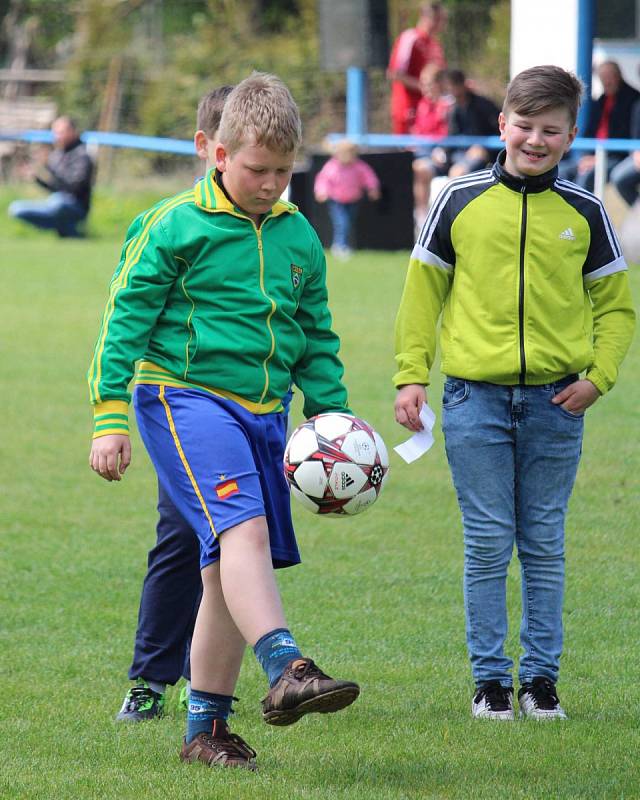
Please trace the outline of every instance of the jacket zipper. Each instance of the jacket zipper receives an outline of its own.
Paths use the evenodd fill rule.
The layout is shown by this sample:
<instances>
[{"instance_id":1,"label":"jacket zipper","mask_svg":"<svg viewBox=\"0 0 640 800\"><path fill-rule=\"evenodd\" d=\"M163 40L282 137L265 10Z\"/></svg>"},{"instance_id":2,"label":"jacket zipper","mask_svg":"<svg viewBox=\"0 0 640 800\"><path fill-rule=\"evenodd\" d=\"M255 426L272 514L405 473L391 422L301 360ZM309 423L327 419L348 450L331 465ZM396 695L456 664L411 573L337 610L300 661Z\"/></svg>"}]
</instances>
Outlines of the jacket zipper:
<instances>
[{"instance_id":1,"label":"jacket zipper","mask_svg":"<svg viewBox=\"0 0 640 800\"><path fill-rule=\"evenodd\" d=\"M519 324L520 352L520 383L522 386L525 382L526 370L526 360L524 340L524 303L525 281L525 251L527 220L527 195L524 185L521 190L522 196L521 234L520 245L519 274L519 292L518 315Z\"/></svg>"},{"instance_id":2,"label":"jacket zipper","mask_svg":"<svg viewBox=\"0 0 640 800\"><path fill-rule=\"evenodd\" d=\"M263 363L263 367L265 375L265 384L259 402L263 402L268 390L270 381L269 380L268 363L272 356L275 350L275 336L271 324L271 319L276 309L276 302L267 294L264 279L264 262L263 245L261 231L262 225L259 227L254 225L256 232L260 266L260 287L262 292L265 297L271 304L271 310L268 315L266 320L266 324L271 340L271 347L269 352Z\"/></svg>"}]
</instances>

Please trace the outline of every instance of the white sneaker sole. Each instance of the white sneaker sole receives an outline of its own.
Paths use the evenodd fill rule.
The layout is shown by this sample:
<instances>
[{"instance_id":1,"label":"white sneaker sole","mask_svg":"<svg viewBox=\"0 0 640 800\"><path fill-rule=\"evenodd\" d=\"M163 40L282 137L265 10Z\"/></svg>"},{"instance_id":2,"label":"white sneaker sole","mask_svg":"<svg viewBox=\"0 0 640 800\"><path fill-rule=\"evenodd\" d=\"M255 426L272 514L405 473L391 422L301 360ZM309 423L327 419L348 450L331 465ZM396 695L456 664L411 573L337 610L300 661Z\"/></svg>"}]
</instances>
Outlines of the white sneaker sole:
<instances>
[{"instance_id":1,"label":"white sneaker sole","mask_svg":"<svg viewBox=\"0 0 640 800\"><path fill-rule=\"evenodd\" d=\"M473 713L472 711L472 716L476 719L494 720L507 722L515 720L515 714L512 712L493 712Z\"/></svg>"},{"instance_id":2,"label":"white sneaker sole","mask_svg":"<svg viewBox=\"0 0 640 800\"><path fill-rule=\"evenodd\" d=\"M537 709L535 710L525 711L521 709L520 716L524 719L531 719L537 721L567 720L568 718L565 712L561 708L560 710L546 711Z\"/></svg>"}]
</instances>

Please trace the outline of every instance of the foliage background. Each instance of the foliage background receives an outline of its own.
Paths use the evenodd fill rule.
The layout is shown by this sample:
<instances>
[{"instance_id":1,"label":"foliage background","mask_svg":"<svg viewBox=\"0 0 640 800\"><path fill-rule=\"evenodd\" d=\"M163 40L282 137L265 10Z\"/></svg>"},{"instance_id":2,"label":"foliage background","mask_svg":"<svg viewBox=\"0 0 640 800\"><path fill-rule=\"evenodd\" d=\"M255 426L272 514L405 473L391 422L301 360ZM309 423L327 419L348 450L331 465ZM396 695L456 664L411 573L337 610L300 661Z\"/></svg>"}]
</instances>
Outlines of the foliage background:
<instances>
[{"instance_id":1,"label":"foliage background","mask_svg":"<svg viewBox=\"0 0 640 800\"><path fill-rule=\"evenodd\" d=\"M7 23L10 19L31 30L28 66L65 69L65 80L53 90L60 109L75 116L83 128L113 130L190 139L194 126L194 109L200 96L217 84L237 82L254 69L276 72L288 83L302 110L307 148L317 147L327 132L344 130L345 94L345 73L322 71L319 64L318 7L316 0L81 0L0 0L0 63L10 63L13 35ZM447 0L449 23L442 37L450 65L463 67L480 90L500 98L508 76L509 0ZM369 69L369 130L388 131L389 88L383 67ZM389 45L401 30L416 23L419 0L392 0L388 3Z\"/></svg>"}]
</instances>

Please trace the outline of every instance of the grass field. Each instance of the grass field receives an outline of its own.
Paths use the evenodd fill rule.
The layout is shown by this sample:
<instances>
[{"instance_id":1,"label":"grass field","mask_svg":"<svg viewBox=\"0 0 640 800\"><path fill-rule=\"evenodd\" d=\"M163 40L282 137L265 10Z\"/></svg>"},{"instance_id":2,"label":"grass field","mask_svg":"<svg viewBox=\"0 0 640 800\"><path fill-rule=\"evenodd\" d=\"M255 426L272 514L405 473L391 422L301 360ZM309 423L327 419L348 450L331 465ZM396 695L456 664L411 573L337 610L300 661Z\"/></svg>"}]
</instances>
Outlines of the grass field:
<instances>
[{"instance_id":1,"label":"grass field","mask_svg":"<svg viewBox=\"0 0 640 800\"><path fill-rule=\"evenodd\" d=\"M413 798L626 798L640 798L639 592L638 587L640 349L636 341L616 389L589 412L582 464L568 519L567 546L566 646L559 692L571 720L565 724L486 724L470 720L471 683L465 650L461 588L461 527L438 428L435 448L411 467L393 454L389 485L376 508L351 520L321 520L294 509L304 565L279 574L291 627L303 648L330 672L359 681L363 691L358 703L339 715L308 717L289 729L272 729L260 722L259 702L266 688L254 658L247 653L237 692L241 699L233 726L259 751L260 773L250 774L181 765L176 756L185 721L177 708L178 689L170 689L168 717L136 727L113 723L125 690L146 553L154 541L154 474L136 432L133 464L121 485L101 481L86 466L91 428L85 374L126 221L150 198L99 196L89 240L62 242L47 234L27 233L3 218L9 190L0 193L0 228L2 391L0 577L0 798L73 798L210 798L235 800ZM340 332L352 406L378 429L390 448L406 437L392 419L392 327L408 254L363 252L346 264L330 262L330 288L336 329ZM511 616L510 654L518 654L519 574L514 564L509 577ZM439 418L441 382L438 378L429 395ZM636 297L640 297L640 279L632 273Z\"/></svg>"}]
</instances>

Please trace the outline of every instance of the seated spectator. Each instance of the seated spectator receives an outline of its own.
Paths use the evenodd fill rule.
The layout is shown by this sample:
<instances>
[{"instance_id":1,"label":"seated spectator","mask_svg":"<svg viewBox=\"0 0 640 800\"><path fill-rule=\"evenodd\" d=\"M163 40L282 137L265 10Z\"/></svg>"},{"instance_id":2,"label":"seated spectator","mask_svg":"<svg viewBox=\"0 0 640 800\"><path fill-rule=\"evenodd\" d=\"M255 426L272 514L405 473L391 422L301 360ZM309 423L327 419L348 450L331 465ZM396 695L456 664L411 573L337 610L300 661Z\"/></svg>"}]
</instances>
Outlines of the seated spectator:
<instances>
[{"instance_id":1,"label":"seated spectator","mask_svg":"<svg viewBox=\"0 0 640 800\"><path fill-rule=\"evenodd\" d=\"M41 164L35 169L29 166L28 173L41 186L52 193L45 201L15 201L8 208L9 215L42 229L54 229L60 237L78 237L82 235L77 224L86 218L89 210L92 185L93 165L85 147L80 140L78 129L69 116L62 116L53 121L52 128L54 144L52 151L45 151Z\"/></svg>"},{"instance_id":2,"label":"seated spectator","mask_svg":"<svg viewBox=\"0 0 640 800\"><path fill-rule=\"evenodd\" d=\"M445 82L446 72L431 63L423 69L420 76L420 86L422 94L421 98L417 105L415 119L410 132L413 134L441 138L446 136L449 131L449 118L451 103L445 92L446 86Z\"/></svg>"},{"instance_id":3,"label":"seated spectator","mask_svg":"<svg viewBox=\"0 0 640 800\"><path fill-rule=\"evenodd\" d=\"M417 106L415 121L411 130L411 134L441 138L447 136L451 103L445 92L445 71L430 63L421 71L420 80L422 97ZM413 171L414 213L417 227L427 214L432 182L434 177L447 174L448 166L446 151L442 147L427 146L416 151L416 157L413 163Z\"/></svg>"},{"instance_id":4,"label":"seated spectator","mask_svg":"<svg viewBox=\"0 0 640 800\"><path fill-rule=\"evenodd\" d=\"M492 100L473 91L468 85L465 74L459 69L446 70L446 90L454 99L449 120L449 136L459 135L485 137L498 135L498 117L500 110ZM483 168L494 161L499 150L489 150L481 145L473 145L468 148L456 149L449 152L450 168L448 173L450 177L457 177Z\"/></svg>"},{"instance_id":5,"label":"seated spectator","mask_svg":"<svg viewBox=\"0 0 640 800\"><path fill-rule=\"evenodd\" d=\"M374 201L380 199L380 184L377 176L371 167L358 157L358 147L352 142L345 139L338 142L335 149L335 155L326 162L316 176L314 184L314 194L317 202L328 202L333 231L332 254L340 259L347 259L351 253L350 233L359 204L365 193L370 201Z\"/></svg>"},{"instance_id":6,"label":"seated spectator","mask_svg":"<svg viewBox=\"0 0 640 800\"><path fill-rule=\"evenodd\" d=\"M627 204L631 207L638 198L638 191L640 184L640 150L635 150L611 170L610 177L611 181ZM631 129L630 138L640 139L640 100L633 105L631 117Z\"/></svg>"},{"instance_id":7,"label":"seated spectator","mask_svg":"<svg viewBox=\"0 0 640 800\"><path fill-rule=\"evenodd\" d=\"M592 105L588 125L582 135L587 138L608 139L624 139L631 138L631 115L633 106L640 98L640 93L623 80L619 65L613 61L604 61L598 68L598 75L603 87L603 93ZM572 180L592 192L594 187L595 154L584 154L576 160L569 158L564 159L559 166L561 176ZM607 179L611 172L627 155L622 152L609 152L607 160Z\"/></svg>"}]
</instances>

